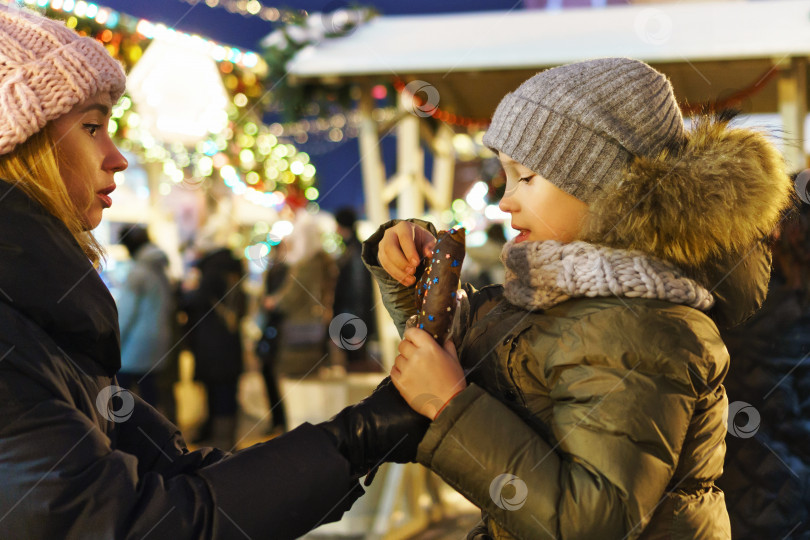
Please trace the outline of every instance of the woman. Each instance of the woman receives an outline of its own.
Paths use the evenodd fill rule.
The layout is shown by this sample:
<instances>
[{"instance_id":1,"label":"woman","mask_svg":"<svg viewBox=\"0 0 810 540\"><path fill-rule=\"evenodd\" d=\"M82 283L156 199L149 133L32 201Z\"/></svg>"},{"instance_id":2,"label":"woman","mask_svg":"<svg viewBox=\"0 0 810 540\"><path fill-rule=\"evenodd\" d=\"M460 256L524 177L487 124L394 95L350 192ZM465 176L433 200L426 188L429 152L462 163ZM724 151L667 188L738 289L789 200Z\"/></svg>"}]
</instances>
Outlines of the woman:
<instances>
[{"instance_id":1,"label":"woman","mask_svg":"<svg viewBox=\"0 0 810 540\"><path fill-rule=\"evenodd\" d=\"M283 319L280 332L279 355L274 367L276 376L295 379L318 375L318 369L328 366L327 331L332 314L335 280L337 270L334 260L323 249L320 228L312 216L304 210L298 210L293 231L284 241L286 251L283 260L288 267L288 272L281 286L273 295L265 298L264 307L278 311Z\"/></svg>"},{"instance_id":2,"label":"woman","mask_svg":"<svg viewBox=\"0 0 810 540\"><path fill-rule=\"evenodd\" d=\"M30 13L0 11L0 320L0 514L1 538L232 538L255 537L294 538L322 523L338 519L363 492L357 480L385 456L410 461L427 422L409 410L391 385L384 385L373 396L318 426L304 424L288 434L232 455L210 448L189 452L177 428L138 397L116 386L115 374L120 367L119 331L115 303L94 268L103 253L89 231L98 225L115 186L114 173L126 169L127 161L115 147L107 130L111 108L125 89L124 71L93 38L82 38L63 24Z\"/></svg>"},{"instance_id":3,"label":"woman","mask_svg":"<svg viewBox=\"0 0 810 540\"><path fill-rule=\"evenodd\" d=\"M245 273L243 265L226 247L214 247L203 252L193 265L200 275L196 288L189 290L181 297L180 309L188 315L183 332L194 358L194 377L205 385L206 391L208 416L194 442L202 445L229 448L234 447L238 405L237 401L238 379L243 370L243 353L241 323L246 311L247 298L241 286Z\"/></svg>"},{"instance_id":4,"label":"woman","mask_svg":"<svg viewBox=\"0 0 810 540\"><path fill-rule=\"evenodd\" d=\"M255 353L262 363L262 373L265 383L272 422L266 433L271 434L283 433L287 431L286 413L279 388L279 383L276 368L280 350L280 331L283 321L283 315L276 307L276 302L274 295L281 289L287 278L289 268L284 259L286 243L282 241L274 246L268 257L268 265L264 275L264 291L260 301L261 318L263 329L261 338L256 343Z\"/></svg>"},{"instance_id":5,"label":"woman","mask_svg":"<svg viewBox=\"0 0 810 540\"><path fill-rule=\"evenodd\" d=\"M431 468L484 511L484 522L469 538L730 539L729 520L722 492L714 484L722 472L728 403L722 383L730 362L716 325L735 325L756 310L765 296L770 258L761 240L776 224L789 201L791 185L778 150L756 131L729 128L727 119L702 119L687 133L669 81L645 63L613 57L559 67L537 74L503 99L483 140L500 157L508 182L500 205L519 234L504 246L505 284L469 291L469 316L459 325L465 330L442 346L416 327L406 330L390 377L410 406L433 421L419 448L418 461ZM380 283L387 307L402 331L410 313L419 258L430 253L436 231L423 221L387 223L365 243L364 259Z\"/></svg>"}]
</instances>

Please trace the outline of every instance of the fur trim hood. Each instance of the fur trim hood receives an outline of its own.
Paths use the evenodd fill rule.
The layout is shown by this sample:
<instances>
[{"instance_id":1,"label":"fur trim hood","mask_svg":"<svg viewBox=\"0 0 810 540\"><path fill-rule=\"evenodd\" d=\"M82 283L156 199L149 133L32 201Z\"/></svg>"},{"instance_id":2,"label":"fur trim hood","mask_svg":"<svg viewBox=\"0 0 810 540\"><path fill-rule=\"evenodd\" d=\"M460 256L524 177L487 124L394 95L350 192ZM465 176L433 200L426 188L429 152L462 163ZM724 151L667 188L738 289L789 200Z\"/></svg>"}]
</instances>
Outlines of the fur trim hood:
<instances>
[{"instance_id":1,"label":"fur trim hood","mask_svg":"<svg viewBox=\"0 0 810 540\"><path fill-rule=\"evenodd\" d=\"M582 240L618 248L640 250L675 264L713 293L718 301L710 314L721 327L739 324L759 308L766 294L770 270L770 252L765 242L795 198L781 153L762 133L749 129L729 127L730 114L715 117L702 117L697 120L679 151L665 150L653 158L636 157L629 163L621 180L605 191L592 203L583 231Z\"/></svg>"}]
</instances>

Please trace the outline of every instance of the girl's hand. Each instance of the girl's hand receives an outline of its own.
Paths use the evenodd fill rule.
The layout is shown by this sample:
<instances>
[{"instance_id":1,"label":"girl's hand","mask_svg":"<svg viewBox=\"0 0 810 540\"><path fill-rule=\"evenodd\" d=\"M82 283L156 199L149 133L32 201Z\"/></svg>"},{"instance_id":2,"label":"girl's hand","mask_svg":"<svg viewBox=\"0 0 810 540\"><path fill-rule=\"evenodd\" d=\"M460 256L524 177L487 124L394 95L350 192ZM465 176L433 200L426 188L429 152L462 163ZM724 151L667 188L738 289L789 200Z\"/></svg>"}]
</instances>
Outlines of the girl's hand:
<instances>
[{"instance_id":1,"label":"girl's hand","mask_svg":"<svg viewBox=\"0 0 810 540\"><path fill-rule=\"evenodd\" d=\"M431 255L437 239L428 231L410 222L402 221L387 230L378 246L378 259L380 264L392 277L405 286L413 285L416 281L415 274L416 269L422 257Z\"/></svg>"},{"instance_id":2,"label":"girl's hand","mask_svg":"<svg viewBox=\"0 0 810 540\"><path fill-rule=\"evenodd\" d=\"M391 371L391 380L412 409L433 420L447 403L456 395L467 386L464 373L459 362L453 340L448 338L443 349L425 330L411 328L405 331L404 337L399 346L399 354Z\"/></svg>"}]
</instances>

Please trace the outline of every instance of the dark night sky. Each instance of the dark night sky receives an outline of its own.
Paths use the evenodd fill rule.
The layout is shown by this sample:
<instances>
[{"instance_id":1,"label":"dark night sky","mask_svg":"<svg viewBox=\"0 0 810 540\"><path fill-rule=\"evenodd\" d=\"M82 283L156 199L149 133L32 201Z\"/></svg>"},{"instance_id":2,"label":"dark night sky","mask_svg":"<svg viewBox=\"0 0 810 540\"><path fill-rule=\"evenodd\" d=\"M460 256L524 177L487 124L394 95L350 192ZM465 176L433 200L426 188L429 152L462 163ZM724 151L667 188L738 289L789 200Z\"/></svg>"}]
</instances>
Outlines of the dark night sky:
<instances>
[{"instance_id":1,"label":"dark night sky","mask_svg":"<svg viewBox=\"0 0 810 540\"><path fill-rule=\"evenodd\" d=\"M196 33L225 43L255 50L261 38L272 31L272 24L257 17L247 17L237 14L232 14L220 7L210 8L201 0L195 6L180 0L99 0L95 3L132 15L148 19L191 33ZM356 2L360 5L375 6L383 15L426 14L496 10L509 10L517 4L521 7L524 0L369 0ZM262 4L269 7L284 7L314 11L333 11L335 7L356 3L337 0L287 0L277 3L267 0L261 0Z\"/></svg>"}]
</instances>

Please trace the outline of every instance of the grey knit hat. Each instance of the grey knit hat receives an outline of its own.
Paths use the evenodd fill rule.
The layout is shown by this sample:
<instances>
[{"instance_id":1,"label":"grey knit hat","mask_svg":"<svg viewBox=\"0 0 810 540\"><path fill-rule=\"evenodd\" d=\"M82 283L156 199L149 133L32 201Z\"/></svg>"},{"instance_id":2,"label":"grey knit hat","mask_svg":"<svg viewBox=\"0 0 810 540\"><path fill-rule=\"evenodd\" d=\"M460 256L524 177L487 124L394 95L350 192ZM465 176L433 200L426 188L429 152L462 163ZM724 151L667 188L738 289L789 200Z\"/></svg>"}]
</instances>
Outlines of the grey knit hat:
<instances>
[{"instance_id":1,"label":"grey knit hat","mask_svg":"<svg viewBox=\"0 0 810 540\"><path fill-rule=\"evenodd\" d=\"M653 157L666 148L678 148L685 138L682 116L671 85L665 76L643 62L626 58L604 58L552 68L536 75L522 84L518 89L504 97L497 108L483 140L484 144L493 150L507 154L516 161L538 173L560 188L586 203L592 202L603 188L619 180L623 168L633 156Z\"/></svg>"}]
</instances>

